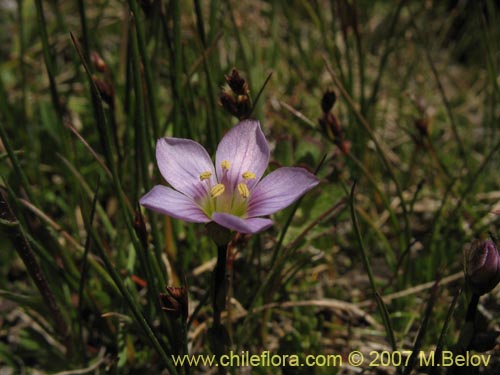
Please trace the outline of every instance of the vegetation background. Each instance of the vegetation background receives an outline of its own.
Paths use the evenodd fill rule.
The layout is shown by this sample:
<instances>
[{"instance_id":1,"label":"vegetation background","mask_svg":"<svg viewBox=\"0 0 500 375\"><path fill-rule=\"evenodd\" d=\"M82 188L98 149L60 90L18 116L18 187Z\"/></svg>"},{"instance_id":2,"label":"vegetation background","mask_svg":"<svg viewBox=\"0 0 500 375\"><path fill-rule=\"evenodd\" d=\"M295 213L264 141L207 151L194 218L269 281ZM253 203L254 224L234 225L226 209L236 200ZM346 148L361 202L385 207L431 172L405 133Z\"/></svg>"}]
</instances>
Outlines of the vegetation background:
<instances>
[{"instance_id":1,"label":"vegetation background","mask_svg":"<svg viewBox=\"0 0 500 375\"><path fill-rule=\"evenodd\" d=\"M193 138L213 153L221 136L237 122L220 104L221 91L227 90L225 78L236 67L250 89L252 117L259 119L272 148L272 167L296 164L316 171L322 183L291 208L274 215L276 226L256 236L238 236L231 246L230 268L232 272L230 297L224 321L236 351L300 354L346 354L358 349L368 357L370 351L453 349L460 339L471 294L463 284L463 248L474 239L497 233L500 206L499 121L500 15L496 1L329 0L253 1L106 0L84 1L0 0L0 183L2 187L0 246L0 374L160 374L215 373L215 369L200 365L191 369L173 366L171 353L212 354L209 331L212 314L209 298L216 249L202 225L188 224L138 208L138 199L161 179L154 157L155 140L162 136ZM414 373L438 372L411 362L407 366L353 367L234 368L231 373L284 374ZM190 312L187 322L163 311L159 296L167 286L187 286ZM480 299L476 330L486 334L498 330L498 288ZM494 340L481 349L494 356L489 366L474 371L497 374L499 349ZM337 96L332 108L325 102L322 95L333 90Z\"/></svg>"}]
</instances>

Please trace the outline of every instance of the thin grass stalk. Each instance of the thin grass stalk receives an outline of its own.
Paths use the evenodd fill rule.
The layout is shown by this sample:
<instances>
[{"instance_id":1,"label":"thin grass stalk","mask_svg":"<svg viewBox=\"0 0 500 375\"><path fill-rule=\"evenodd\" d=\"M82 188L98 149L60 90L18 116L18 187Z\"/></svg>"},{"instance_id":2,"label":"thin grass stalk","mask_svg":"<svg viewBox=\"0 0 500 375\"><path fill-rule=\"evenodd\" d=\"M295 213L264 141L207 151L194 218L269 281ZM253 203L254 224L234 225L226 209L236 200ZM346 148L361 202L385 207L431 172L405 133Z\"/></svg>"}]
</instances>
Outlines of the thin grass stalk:
<instances>
[{"instance_id":1,"label":"thin grass stalk","mask_svg":"<svg viewBox=\"0 0 500 375\"><path fill-rule=\"evenodd\" d=\"M379 93L380 86L386 67L389 57L394 48L392 43L393 37L396 34L395 31L403 5L405 4L406 0L400 0L397 7L394 12L393 16L391 19L387 35L387 38L385 38L385 43L384 50L381 57L378 65L378 69L375 81L372 87L371 95L370 96L366 108L366 113L375 109L375 105L377 101L378 91Z\"/></svg>"},{"instance_id":2,"label":"thin grass stalk","mask_svg":"<svg viewBox=\"0 0 500 375\"><path fill-rule=\"evenodd\" d=\"M4 82L0 75L0 123L4 121L9 124L15 124L17 121L15 113L15 107L10 104L9 99L9 95L5 87Z\"/></svg>"},{"instance_id":3,"label":"thin grass stalk","mask_svg":"<svg viewBox=\"0 0 500 375\"><path fill-rule=\"evenodd\" d=\"M354 163L363 173L371 184L375 189L376 193L380 196L385 209L388 211L391 222L396 232L397 233L401 231L401 226L400 222L397 218L386 196L382 191L379 186L374 176L370 172L363 164L360 160L357 159L353 153L349 152L347 155Z\"/></svg>"},{"instance_id":4,"label":"thin grass stalk","mask_svg":"<svg viewBox=\"0 0 500 375\"><path fill-rule=\"evenodd\" d=\"M423 340L432 314L432 311L436 302L439 282L437 280L430 292L425 311L423 317L422 323L417 334L412 350L412 352L406 366L404 367L403 375L409 375L415 365L416 359L420 352L423 344Z\"/></svg>"},{"instance_id":5,"label":"thin grass stalk","mask_svg":"<svg viewBox=\"0 0 500 375\"><path fill-rule=\"evenodd\" d=\"M354 232L360 249L364 266L367 273L372 290L375 297L382 320L386 331L387 338L393 350L396 351L397 349L394 333L388 312L384 302L378 293L371 267L365 248L359 227L355 207L354 196L356 184L353 184L350 195L350 206Z\"/></svg>"},{"instance_id":6,"label":"thin grass stalk","mask_svg":"<svg viewBox=\"0 0 500 375\"><path fill-rule=\"evenodd\" d=\"M486 55L487 69L489 77L489 82L492 87L492 93L486 96L490 104L488 114L490 125L490 135L487 139L493 140L495 138L497 130L497 124L495 120L495 106L500 95L500 88L497 79L497 64L495 64L495 59L490 40L488 37L487 21L483 12L481 11L479 16L481 20L481 38L486 50ZM496 12L491 12L488 14L493 14Z\"/></svg>"},{"instance_id":7,"label":"thin grass stalk","mask_svg":"<svg viewBox=\"0 0 500 375\"><path fill-rule=\"evenodd\" d=\"M172 88L174 100L173 101L173 136L175 137L188 138L190 133L188 124L185 128L182 123L182 103L183 99L181 93L181 77L183 76L182 65L182 55L181 36L182 32L181 27L181 9L180 0L172 0L173 12L173 50L172 79Z\"/></svg>"},{"instance_id":8,"label":"thin grass stalk","mask_svg":"<svg viewBox=\"0 0 500 375\"><path fill-rule=\"evenodd\" d=\"M261 96L264 91L265 88L269 82L272 76L273 72L271 71L266 78L258 93L253 101L251 110L248 116L248 118L250 118L254 111Z\"/></svg>"},{"instance_id":9,"label":"thin grass stalk","mask_svg":"<svg viewBox=\"0 0 500 375\"><path fill-rule=\"evenodd\" d=\"M80 340L82 358L85 364L88 365L88 360L85 341L82 328L83 324L83 299L85 287L85 283L88 272L88 257L92 244L92 236L87 236L84 247L84 252L82 257L82 261L79 285L78 290L77 316L78 322L78 333ZM89 225L94 226L94 218L96 211L98 194L100 183L100 179L98 178L91 206L89 218Z\"/></svg>"},{"instance_id":10,"label":"thin grass stalk","mask_svg":"<svg viewBox=\"0 0 500 375\"><path fill-rule=\"evenodd\" d=\"M491 150L487 155L479 166L479 167L475 168L475 172L469 180L467 184L463 190L457 203L454 208L454 209L450 215L451 218L455 217L461 208L466 198L473 190L474 186L490 161L492 160L494 155L500 150L500 140Z\"/></svg>"},{"instance_id":11,"label":"thin grass stalk","mask_svg":"<svg viewBox=\"0 0 500 375\"><path fill-rule=\"evenodd\" d=\"M427 61L431 69L433 75L450 123L453 136L457 145L458 151L464 166L467 166L468 163L464 145L462 140L458 132L458 126L452 109L440 77L431 55L430 50L430 42L417 25L412 14L411 21L412 25L422 43Z\"/></svg>"},{"instance_id":12,"label":"thin grass stalk","mask_svg":"<svg viewBox=\"0 0 500 375\"><path fill-rule=\"evenodd\" d=\"M425 248L429 249L430 252L432 252L432 246L435 240L436 240L436 236L440 233L441 223L441 219L443 216L444 209L447 201L449 197L453 192L453 188L458 179L453 179L447 186L439 207L436 211L431 222L430 228L431 232L428 238L430 240L426 241Z\"/></svg>"},{"instance_id":13,"label":"thin grass stalk","mask_svg":"<svg viewBox=\"0 0 500 375\"><path fill-rule=\"evenodd\" d=\"M82 47L85 58L88 62L90 59L90 46L88 34L87 18L85 8L85 4L84 0L78 0L78 7L80 23L81 30L82 36L82 41L83 47Z\"/></svg>"},{"instance_id":14,"label":"thin grass stalk","mask_svg":"<svg viewBox=\"0 0 500 375\"><path fill-rule=\"evenodd\" d=\"M449 308L447 312L446 317L437 342L435 350L435 363L441 363L442 352L444 345L444 339L447 333L449 324L451 320L456 307L457 302L462 293L462 289L459 289L455 295ZM437 375L441 373L439 366L431 367L429 375Z\"/></svg>"},{"instance_id":15,"label":"thin grass stalk","mask_svg":"<svg viewBox=\"0 0 500 375\"><path fill-rule=\"evenodd\" d=\"M135 155L137 160L139 160L139 173L142 177L143 186L148 190L150 186L150 182L148 172L149 161L153 153L147 132L147 122L145 114L145 104L143 94L143 84L140 66L140 60L137 36L135 32L135 20L132 20L131 30L132 52L132 65L134 80L136 119L134 123L136 132L136 142L139 146L136 151ZM145 252L146 258L146 263L153 266L156 275L159 279L159 285L166 285L165 274L165 270L159 267L162 263L161 256L161 248L158 227L155 222L157 216L148 210L148 216L152 224L151 226L152 230L155 255L155 260L150 262L148 251ZM159 287L151 289L156 291ZM154 275L151 272L151 277Z\"/></svg>"},{"instance_id":16,"label":"thin grass stalk","mask_svg":"<svg viewBox=\"0 0 500 375\"><path fill-rule=\"evenodd\" d=\"M402 192L401 187L387 158L378 140L364 116L360 113L351 97L338 79L327 61L325 60L326 66L335 84L342 94L345 99L363 127L365 131L369 134L370 138L374 143L378 154L382 161L386 170L394 183L399 198L405 224L404 232L405 236L405 243L408 244L411 237L411 232L408 212Z\"/></svg>"},{"instance_id":17,"label":"thin grass stalk","mask_svg":"<svg viewBox=\"0 0 500 375\"><path fill-rule=\"evenodd\" d=\"M25 58L26 54L25 35L25 26L23 14L23 10L24 0L18 0L17 13L18 18L19 32L19 40L20 56L19 60L21 81L22 88L21 103L21 122L26 128L27 124L27 113L26 109L27 97L27 88L26 69Z\"/></svg>"},{"instance_id":18,"label":"thin grass stalk","mask_svg":"<svg viewBox=\"0 0 500 375\"><path fill-rule=\"evenodd\" d=\"M220 22L220 15L221 11L220 6L220 0L210 0L209 19L209 30L207 40L209 42L213 41L216 37L216 34L220 32L221 25Z\"/></svg>"},{"instance_id":19,"label":"thin grass stalk","mask_svg":"<svg viewBox=\"0 0 500 375\"><path fill-rule=\"evenodd\" d=\"M158 139L160 137L159 130L159 121L158 119L156 93L152 70L150 62L147 56L148 56L143 22L139 11L138 2L135 0L128 0L129 6L134 16L134 22L136 29L138 43L144 69L144 73L146 81L147 93L147 98L149 102L148 108L150 111L154 139Z\"/></svg>"},{"instance_id":20,"label":"thin grass stalk","mask_svg":"<svg viewBox=\"0 0 500 375\"><path fill-rule=\"evenodd\" d=\"M142 256L148 251L144 249L134 229L130 206L127 201L118 176L115 163L112 163L110 167L112 175L112 179L115 191L116 192L121 213L125 222L130 238L134 247L139 255ZM105 137L109 143L111 141L109 127L105 118L100 95L96 87L86 62L83 57L82 51L78 42L73 35L71 35L76 49L80 55L81 59L89 80L91 90L93 94L98 100L96 101L97 113L97 121L104 121L103 127L106 131ZM152 275L149 271L149 264L143 257L142 262L147 272L149 288L148 289L152 288L152 296L159 296L159 291ZM161 311L161 307L159 298L155 297L152 302L156 305L157 311ZM123 258L120 253L118 257ZM108 156L112 157L112 153ZM123 251L123 249L119 249L119 251Z\"/></svg>"},{"instance_id":21,"label":"thin grass stalk","mask_svg":"<svg viewBox=\"0 0 500 375\"><path fill-rule=\"evenodd\" d=\"M54 62L50 52L49 40L46 27L46 23L42 0L35 0L36 7L41 40L45 65L47 71L52 102L54 108L57 114L58 122L60 129L61 142L60 143L66 155L70 156L68 145L70 144L68 135L64 125L65 111L62 104L55 79L56 70Z\"/></svg>"},{"instance_id":22,"label":"thin grass stalk","mask_svg":"<svg viewBox=\"0 0 500 375\"><path fill-rule=\"evenodd\" d=\"M87 195L91 200L94 193L90 188L86 180L74 166L65 158L61 155L57 154L63 164L78 182L79 185ZM116 230L110 220L101 204L97 201L96 212L99 218L102 223L103 227L106 231L111 239L116 239Z\"/></svg>"},{"instance_id":23,"label":"thin grass stalk","mask_svg":"<svg viewBox=\"0 0 500 375\"><path fill-rule=\"evenodd\" d=\"M335 43L332 51L335 62L342 82L346 82L346 75L344 71L344 66L342 65L341 54L338 47L337 48ZM328 34L331 35L330 39L334 40L337 33L337 29L335 27L335 21L334 21L337 17L335 6L335 0L330 0L330 11L332 20L331 27L331 34ZM326 39L327 34L324 34Z\"/></svg>"},{"instance_id":24,"label":"thin grass stalk","mask_svg":"<svg viewBox=\"0 0 500 375\"><path fill-rule=\"evenodd\" d=\"M207 109L208 113L206 134L207 133L209 138L207 143L210 145L212 151L216 150L218 142L221 136L221 129L216 115L217 103L214 92L214 86L210 69L208 58L209 57L204 55L207 53L208 45L205 35L205 32L203 24L203 17L200 5L199 0L194 0L196 19L197 28L203 49L203 66L206 78L206 89L208 92L208 100L209 104Z\"/></svg>"},{"instance_id":25,"label":"thin grass stalk","mask_svg":"<svg viewBox=\"0 0 500 375\"><path fill-rule=\"evenodd\" d=\"M345 65L347 65L347 80L343 82L344 86L348 86L348 90L354 97L354 73L352 61L354 60L351 54L351 47L347 27L348 26L343 23L347 21L342 19L350 10L345 8L349 7L347 0L337 0L337 8L344 8L342 13L342 9L339 9L341 26L340 29L344 44L345 49L344 54Z\"/></svg>"},{"instance_id":26,"label":"thin grass stalk","mask_svg":"<svg viewBox=\"0 0 500 375\"><path fill-rule=\"evenodd\" d=\"M365 87L365 77L366 73L365 68L365 54L362 43L362 39L360 33L360 23L358 17L358 8L356 0L353 0L351 7L353 15L354 20L353 31L355 37L356 45L356 49L358 65L358 69L360 89L360 103L361 113L367 116L366 110Z\"/></svg>"}]
</instances>

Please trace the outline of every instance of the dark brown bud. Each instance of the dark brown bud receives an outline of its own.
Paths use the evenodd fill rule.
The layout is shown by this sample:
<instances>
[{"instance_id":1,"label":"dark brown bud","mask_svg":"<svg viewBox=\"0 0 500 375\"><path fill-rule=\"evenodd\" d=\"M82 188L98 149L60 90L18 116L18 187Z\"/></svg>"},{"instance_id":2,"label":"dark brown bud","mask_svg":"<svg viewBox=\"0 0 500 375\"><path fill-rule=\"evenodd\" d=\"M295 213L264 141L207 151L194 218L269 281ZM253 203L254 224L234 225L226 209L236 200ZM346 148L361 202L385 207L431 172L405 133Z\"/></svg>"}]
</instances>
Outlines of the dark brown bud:
<instances>
[{"instance_id":1,"label":"dark brown bud","mask_svg":"<svg viewBox=\"0 0 500 375\"><path fill-rule=\"evenodd\" d=\"M112 108L114 108L114 96L115 98L114 90L113 86L107 81L103 79L98 78L94 76L94 81L96 86L103 101L107 104Z\"/></svg>"},{"instance_id":2,"label":"dark brown bud","mask_svg":"<svg viewBox=\"0 0 500 375\"><path fill-rule=\"evenodd\" d=\"M345 154L349 153L351 147L351 143L345 139L343 129L336 115L331 112L324 112L322 117L318 119L318 122L324 135L332 142Z\"/></svg>"},{"instance_id":3,"label":"dark brown bud","mask_svg":"<svg viewBox=\"0 0 500 375\"><path fill-rule=\"evenodd\" d=\"M500 281L500 256L496 244L491 240L479 241L479 240L472 243L464 252L465 264L465 275L466 281L471 288L473 292L482 295L492 290Z\"/></svg>"},{"instance_id":4,"label":"dark brown bud","mask_svg":"<svg viewBox=\"0 0 500 375\"><path fill-rule=\"evenodd\" d=\"M234 68L233 68L230 74L225 76L226 81L233 92L237 95L245 95L245 96L249 94L248 86L244 78L241 77L238 71Z\"/></svg>"},{"instance_id":5,"label":"dark brown bud","mask_svg":"<svg viewBox=\"0 0 500 375\"><path fill-rule=\"evenodd\" d=\"M96 70L102 73L107 73L108 71L108 67L106 63L98 53L94 51L93 53L92 51L91 58L92 62Z\"/></svg>"},{"instance_id":6,"label":"dark brown bud","mask_svg":"<svg viewBox=\"0 0 500 375\"><path fill-rule=\"evenodd\" d=\"M219 98L220 103L223 108L232 115L236 117L240 120L247 118L251 112L250 98L246 95L239 95L235 96L228 90L223 90L220 95Z\"/></svg>"},{"instance_id":7,"label":"dark brown bud","mask_svg":"<svg viewBox=\"0 0 500 375\"><path fill-rule=\"evenodd\" d=\"M220 94L219 100L221 105L226 111L235 116L236 116L237 112L237 107L235 101L231 95L224 91Z\"/></svg>"},{"instance_id":8,"label":"dark brown bud","mask_svg":"<svg viewBox=\"0 0 500 375\"><path fill-rule=\"evenodd\" d=\"M162 309L168 314L174 318L182 317L183 321L187 320L188 314L188 300L187 289L185 286L181 287L171 287L167 286L167 293L160 293L160 298L162 305Z\"/></svg>"},{"instance_id":9,"label":"dark brown bud","mask_svg":"<svg viewBox=\"0 0 500 375\"><path fill-rule=\"evenodd\" d=\"M330 90L329 90L324 93L324 94L321 101L321 107L324 114L328 113L333 107L336 101L336 95L334 91Z\"/></svg>"}]
</instances>

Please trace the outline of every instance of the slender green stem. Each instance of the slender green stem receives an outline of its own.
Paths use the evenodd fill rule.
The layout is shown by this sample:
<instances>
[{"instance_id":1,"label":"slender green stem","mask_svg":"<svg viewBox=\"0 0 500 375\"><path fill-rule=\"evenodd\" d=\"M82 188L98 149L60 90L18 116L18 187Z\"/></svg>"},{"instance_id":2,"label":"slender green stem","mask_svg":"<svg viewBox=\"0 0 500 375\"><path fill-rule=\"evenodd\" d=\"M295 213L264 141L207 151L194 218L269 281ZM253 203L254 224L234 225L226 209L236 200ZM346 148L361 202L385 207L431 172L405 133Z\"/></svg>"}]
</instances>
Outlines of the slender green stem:
<instances>
[{"instance_id":1,"label":"slender green stem","mask_svg":"<svg viewBox=\"0 0 500 375\"><path fill-rule=\"evenodd\" d=\"M467 167L467 157L464 146L463 142L458 132L458 127L456 122L455 117L443 85L439 74L432 58L429 47L430 43L427 37L423 33L417 25L414 19L413 14L410 18L413 27L417 33L422 42L424 49L426 58L431 69L433 75L436 82L437 87L439 91L449 120L451 125L452 132L456 142L458 149L460 157L461 156L463 165Z\"/></svg>"},{"instance_id":2,"label":"slender green stem","mask_svg":"<svg viewBox=\"0 0 500 375\"><path fill-rule=\"evenodd\" d=\"M157 107L156 92L154 82L153 74L150 61L147 56L148 56L146 45L146 41L144 27L139 9L137 0L129 0L128 2L134 16L139 48L142 58L147 89L147 98L149 102L148 110L150 111L154 138L156 139L160 138L159 129L158 111Z\"/></svg>"},{"instance_id":3,"label":"slender green stem","mask_svg":"<svg viewBox=\"0 0 500 375\"><path fill-rule=\"evenodd\" d=\"M212 76L210 68L208 56L204 56L203 63L206 79L209 104L207 110L208 111L207 132L209 136L208 143L211 147L212 151L216 149L218 140L220 139L221 129L216 117L216 113L217 105L213 87ZM203 54L206 54L208 45L203 24L203 17L200 5L199 0L194 0L198 32L199 34L203 49Z\"/></svg>"},{"instance_id":4,"label":"slender green stem","mask_svg":"<svg viewBox=\"0 0 500 375\"><path fill-rule=\"evenodd\" d=\"M335 84L340 91L359 121L374 143L380 157L396 188L397 194L400 200L400 205L402 209L403 217L405 224L405 242L407 245L410 241L411 235L411 231L408 212L400 184L396 177L392 167L389 162L381 145L364 116L360 113L351 97L338 79L327 61L325 60L326 66Z\"/></svg>"},{"instance_id":5,"label":"slender green stem","mask_svg":"<svg viewBox=\"0 0 500 375\"><path fill-rule=\"evenodd\" d=\"M387 309L377 290L376 284L365 248L359 227L355 208L354 197L356 184L353 184L350 196L350 205L352 222L357 241L361 252L363 263L369 279L370 284L378 306L380 315L381 315L389 342L394 352L397 348L394 333Z\"/></svg>"},{"instance_id":6,"label":"slender green stem","mask_svg":"<svg viewBox=\"0 0 500 375\"><path fill-rule=\"evenodd\" d=\"M90 60L90 47L88 33L87 18L85 8L85 4L84 0L78 0L78 6L79 12L82 37L83 50L86 60Z\"/></svg>"},{"instance_id":7,"label":"slender green stem","mask_svg":"<svg viewBox=\"0 0 500 375\"><path fill-rule=\"evenodd\" d=\"M84 338L83 331L82 327L84 318L83 317L83 305L84 307L83 299L85 287L85 283L88 271L88 257L90 250L92 246L92 237L88 236L85 242L84 248L84 252L82 258L81 272L79 285L78 292L78 299L77 314L79 323L78 326L78 331L81 344L81 354L85 364L87 364L87 355L86 346ZM95 190L92 202L89 218L89 225L92 226L93 225L96 208L98 192L99 190L100 180L98 179Z\"/></svg>"}]
</instances>

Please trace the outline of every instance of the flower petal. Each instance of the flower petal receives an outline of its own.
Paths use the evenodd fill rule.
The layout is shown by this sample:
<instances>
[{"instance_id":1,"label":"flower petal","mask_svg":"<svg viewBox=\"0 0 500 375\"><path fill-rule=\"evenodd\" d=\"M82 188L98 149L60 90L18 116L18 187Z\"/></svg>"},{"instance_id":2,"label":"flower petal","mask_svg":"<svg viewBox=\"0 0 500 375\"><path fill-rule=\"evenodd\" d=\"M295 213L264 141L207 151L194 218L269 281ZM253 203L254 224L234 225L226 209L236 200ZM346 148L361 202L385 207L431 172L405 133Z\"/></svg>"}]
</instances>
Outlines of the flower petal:
<instances>
[{"instance_id":1,"label":"flower petal","mask_svg":"<svg viewBox=\"0 0 500 375\"><path fill-rule=\"evenodd\" d=\"M156 185L145 195L139 201L141 205L149 209L175 218L190 222L201 223L205 223L211 221L196 203L186 196L168 187L161 185Z\"/></svg>"},{"instance_id":2,"label":"flower petal","mask_svg":"<svg viewBox=\"0 0 500 375\"><path fill-rule=\"evenodd\" d=\"M283 167L272 172L261 180L250 196L248 211L248 216L253 217L267 215L274 213L288 206L301 196L314 187L319 183L318 178L304 168L288 167Z\"/></svg>"},{"instance_id":3,"label":"flower petal","mask_svg":"<svg viewBox=\"0 0 500 375\"><path fill-rule=\"evenodd\" d=\"M234 230L238 232L243 233L253 234L264 230L268 228L273 225L273 221L269 219L257 218L243 219L233 215L225 213L217 213L217 212L212 215L212 219L218 224L229 229Z\"/></svg>"},{"instance_id":4,"label":"flower petal","mask_svg":"<svg viewBox=\"0 0 500 375\"><path fill-rule=\"evenodd\" d=\"M251 190L259 180L267 167L269 160L269 149L268 144L257 120L244 120L227 132L219 144L216 153L216 166L217 174L220 183L224 173L228 174L229 187L234 191L237 185L242 179L242 174L246 172L252 172L256 178L247 180L247 186ZM229 161L230 167L226 173L222 170L221 163L225 160Z\"/></svg>"},{"instance_id":5,"label":"flower petal","mask_svg":"<svg viewBox=\"0 0 500 375\"><path fill-rule=\"evenodd\" d=\"M158 140L156 147L156 156L159 169L166 181L174 188L192 199L197 200L206 195L208 190L209 181L213 187L216 183L215 173L213 164L206 150L198 143L188 139L166 137ZM208 181L200 181L200 174L209 171L212 175Z\"/></svg>"}]
</instances>

